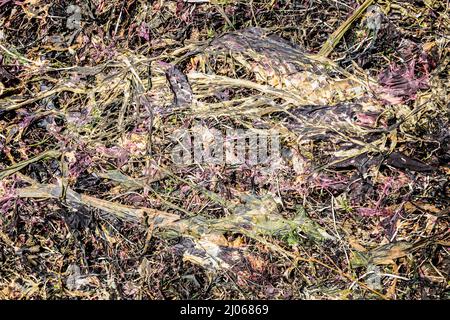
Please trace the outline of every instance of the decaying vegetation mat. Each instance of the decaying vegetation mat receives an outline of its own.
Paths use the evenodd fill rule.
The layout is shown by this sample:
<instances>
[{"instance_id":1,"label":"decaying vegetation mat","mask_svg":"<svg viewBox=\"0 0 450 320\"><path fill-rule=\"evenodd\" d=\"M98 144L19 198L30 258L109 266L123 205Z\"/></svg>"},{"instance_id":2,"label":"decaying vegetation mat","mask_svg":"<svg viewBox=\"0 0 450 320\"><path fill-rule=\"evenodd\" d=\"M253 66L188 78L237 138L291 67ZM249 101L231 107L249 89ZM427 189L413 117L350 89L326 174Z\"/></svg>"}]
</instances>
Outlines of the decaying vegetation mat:
<instances>
[{"instance_id":1,"label":"decaying vegetation mat","mask_svg":"<svg viewBox=\"0 0 450 320\"><path fill-rule=\"evenodd\" d=\"M448 298L448 158L448 25L448 7L436 0L420 4L398 1L363 2L347 1L341 5L326 3L296 5L274 1L265 3L160 1L151 6L140 2L114 7L97 0L80 9L63 2L0 2L0 129L0 188L0 298L264 298L371 299ZM170 151L178 144L173 134L181 129L208 139L213 129L224 132L233 127L256 133L269 130L281 134L281 157L257 165L197 163L186 165L173 164ZM335 21L334 30L323 29L304 37L320 20ZM282 28L293 19L289 11L305 18L295 31ZM64 23L53 21L61 14Z\"/></svg>"}]
</instances>

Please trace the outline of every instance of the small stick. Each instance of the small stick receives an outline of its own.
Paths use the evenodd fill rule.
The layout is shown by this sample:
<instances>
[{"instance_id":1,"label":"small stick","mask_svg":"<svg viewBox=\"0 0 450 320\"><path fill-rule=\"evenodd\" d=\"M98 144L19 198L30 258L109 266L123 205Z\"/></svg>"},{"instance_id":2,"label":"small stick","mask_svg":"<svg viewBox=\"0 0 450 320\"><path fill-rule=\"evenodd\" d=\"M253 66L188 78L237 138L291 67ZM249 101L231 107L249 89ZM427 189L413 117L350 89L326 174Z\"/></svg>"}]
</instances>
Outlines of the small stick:
<instances>
[{"instance_id":1,"label":"small stick","mask_svg":"<svg viewBox=\"0 0 450 320\"><path fill-rule=\"evenodd\" d=\"M355 21L360 17L363 13L375 0L366 0L335 32L331 35L329 37L317 55L321 57L326 57L330 54L353 23Z\"/></svg>"}]
</instances>

